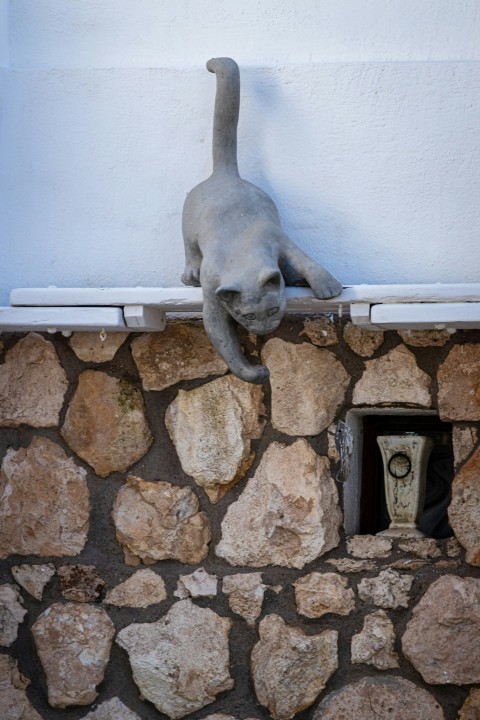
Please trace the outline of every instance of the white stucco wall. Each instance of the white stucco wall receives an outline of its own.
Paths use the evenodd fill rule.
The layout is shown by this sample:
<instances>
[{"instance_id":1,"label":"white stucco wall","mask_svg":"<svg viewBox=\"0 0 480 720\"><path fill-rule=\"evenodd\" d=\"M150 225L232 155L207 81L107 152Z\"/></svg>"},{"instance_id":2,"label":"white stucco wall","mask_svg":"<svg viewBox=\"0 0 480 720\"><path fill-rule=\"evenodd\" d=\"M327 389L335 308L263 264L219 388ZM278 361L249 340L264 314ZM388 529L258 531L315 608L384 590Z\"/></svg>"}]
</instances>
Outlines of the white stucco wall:
<instances>
[{"instance_id":1,"label":"white stucco wall","mask_svg":"<svg viewBox=\"0 0 480 720\"><path fill-rule=\"evenodd\" d=\"M10 288L24 286L179 285L183 259L180 219L185 192L210 173L210 136L216 79L204 69L205 60L214 55L232 55L242 67L242 97L239 136L241 173L271 194L278 204L286 230L303 247L334 271L344 283L439 282L478 281L480 258L480 99L480 2L476 0L228 0L178 0L176 4L155 0L11 0L9 4L9 49L0 43L0 64L5 64L0 139L0 195L2 251L0 266L0 304L6 302Z\"/></svg>"}]
</instances>

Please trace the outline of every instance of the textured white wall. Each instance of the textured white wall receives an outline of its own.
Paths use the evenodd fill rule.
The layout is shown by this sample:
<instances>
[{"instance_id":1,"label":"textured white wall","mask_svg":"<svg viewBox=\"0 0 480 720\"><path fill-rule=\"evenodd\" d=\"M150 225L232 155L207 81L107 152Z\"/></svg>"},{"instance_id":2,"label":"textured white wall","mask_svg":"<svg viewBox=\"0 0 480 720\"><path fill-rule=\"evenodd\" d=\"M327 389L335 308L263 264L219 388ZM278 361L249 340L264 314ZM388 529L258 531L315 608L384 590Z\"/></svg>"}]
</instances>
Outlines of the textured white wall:
<instances>
[{"instance_id":1,"label":"textured white wall","mask_svg":"<svg viewBox=\"0 0 480 720\"><path fill-rule=\"evenodd\" d=\"M203 64L212 55L232 55L242 68L242 98L239 136L241 173L273 195L290 236L348 283L477 281L480 256L480 162L479 99L480 3L476 0L267 0L180 1L175 4L153 0L10 0L10 70L6 75L0 131L1 232L0 303L5 303L10 288L24 286L179 285L183 262L180 217L185 193L210 172L210 139L215 80Z\"/></svg>"}]
</instances>

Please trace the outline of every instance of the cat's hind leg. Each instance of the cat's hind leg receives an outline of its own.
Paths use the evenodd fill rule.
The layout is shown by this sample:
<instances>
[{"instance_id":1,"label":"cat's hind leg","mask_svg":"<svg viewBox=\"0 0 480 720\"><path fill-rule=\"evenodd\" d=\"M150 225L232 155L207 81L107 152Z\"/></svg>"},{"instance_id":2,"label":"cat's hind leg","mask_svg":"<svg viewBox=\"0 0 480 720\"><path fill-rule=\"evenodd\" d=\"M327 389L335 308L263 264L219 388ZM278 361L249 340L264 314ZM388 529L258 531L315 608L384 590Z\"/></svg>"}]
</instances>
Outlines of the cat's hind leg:
<instances>
[{"instance_id":1,"label":"cat's hind leg","mask_svg":"<svg viewBox=\"0 0 480 720\"><path fill-rule=\"evenodd\" d=\"M281 245L281 255L283 260L289 265L293 267L296 272L307 281L317 299L326 299L337 296L341 293L343 288L341 284L332 274L301 251L289 238L285 236Z\"/></svg>"}]
</instances>

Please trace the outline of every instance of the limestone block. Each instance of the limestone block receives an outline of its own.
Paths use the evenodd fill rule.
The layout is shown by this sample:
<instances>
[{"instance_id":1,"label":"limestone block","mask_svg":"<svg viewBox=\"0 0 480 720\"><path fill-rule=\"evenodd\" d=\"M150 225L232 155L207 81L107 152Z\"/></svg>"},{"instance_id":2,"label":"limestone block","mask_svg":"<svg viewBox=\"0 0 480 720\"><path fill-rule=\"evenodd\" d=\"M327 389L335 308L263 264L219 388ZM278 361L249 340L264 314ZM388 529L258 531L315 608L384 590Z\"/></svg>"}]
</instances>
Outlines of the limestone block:
<instances>
[{"instance_id":1,"label":"limestone block","mask_svg":"<svg viewBox=\"0 0 480 720\"><path fill-rule=\"evenodd\" d=\"M349 377L343 366L330 351L319 349L307 343L297 344L290 343L274 337L266 343L262 351L262 359L270 371L270 381L272 396L272 424L274 428L288 435L317 435L329 426L334 419L336 411L344 402L346 390L349 384Z\"/></svg>"},{"instance_id":2,"label":"limestone block","mask_svg":"<svg viewBox=\"0 0 480 720\"><path fill-rule=\"evenodd\" d=\"M336 443L336 424L331 424L328 428L327 440L328 444L327 454L330 459L334 462L340 462L340 455L337 448Z\"/></svg>"},{"instance_id":3,"label":"limestone block","mask_svg":"<svg viewBox=\"0 0 480 720\"><path fill-rule=\"evenodd\" d=\"M118 350L125 341L130 332L111 332L107 334L105 339L102 339L99 332L74 332L69 341L72 348L78 358L84 362L101 363L112 360Z\"/></svg>"},{"instance_id":4,"label":"limestone block","mask_svg":"<svg viewBox=\"0 0 480 720\"><path fill-rule=\"evenodd\" d=\"M161 576L149 569L141 569L132 574L129 578L107 592L104 603L124 607L144 608L150 605L159 603L166 599L167 595L164 582Z\"/></svg>"},{"instance_id":5,"label":"limestone block","mask_svg":"<svg viewBox=\"0 0 480 720\"><path fill-rule=\"evenodd\" d=\"M456 558L460 555L461 551L461 546L458 541L455 537L452 537L447 540L446 545L446 550L448 557Z\"/></svg>"},{"instance_id":6,"label":"limestone block","mask_svg":"<svg viewBox=\"0 0 480 720\"><path fill-rule=\"evenodd\" d=\"M413 581L413 577L405 575L401 575L393 569L388 569L383 571L376 577L362 579L358 585L358 592L360 599L386 609L394 609L400 607L408 607L409 602L409 598L408 594L411 588Z\"/></svg>"},{"instance_id":7,"label":"limestone block","mask_svg":"<svg viewBox=\"0 0 480 720\"><path fill-rule=\"evenodd\" d=\"M160 481L152 482L145 481L133 475L129 475L125 484L120 489L115 501L112 515L115 524L117 540L132 554L140 558L145 562L169 559L174 559L186 563L195 564L199 562L207 555L210 538L210 524L205 512L199 512L199 500L190 488L176 486L170 483Z\"/></svg>"},{"instance_id":8,"label":"limestone block","mask_svg":"<svg viewBox=\"0 0 480 720\"><path fill-rule=\"evenodd\" d=\"M51 564L42 564L34 565L25 564L12 567L12 574L18 584L37 600L41 600L43 595L43 590L55 573L55 566Z\"/></svg>"},{"instance_id":9,"label":"limestone block","mask_svg":"<svg viewBox=\"0 0 480 720\"><path fill-rule=\"evenodd\" d=\"M127 707L116 697L102 703L94 710L88 713L82 720L141 720L140 716Z\"/></svg>"},{"instance_id":10,"label":"limestone block","mask_svg":"<svg viewBox=\"0 0 480 720\"><path fill-rule=\"evenodd\" d=\"M154 704L156 708L170 718L181 718L213 702L217 694L231 689L234 683L229 674L229 658L228 637L232 620L217 615L212 610L196 606L188 598L175 603L165 617L153 623L132 624L122 629L117 636L117 643L128 652L134 680L141 692L142 696Z\"/></svg>"},{"instance_id":11,"label":"limestone block","mask_svg":"<svg viewBox=\"0 0 480 720\"><path fill-rule=\"evenodd\" d=\"M415 607L402 639L403 652L428 684L450 684L463 685L480 683L480 665L478 661L478 649L480 645L480 579L468 577L463 578L452 575L444 575L430 585L423 597Z\"/></svg>"},{"instance_id":12,"label":"limestone block","mask_svg":"<svg viewBox=\"0 0 480 720\"><path fill-rule=\"evenodd\" d=\"M452 497L448 512L449 521L457 539L466 550L466 560L470 565L480 566L480 484L479 480L480 466L480 447L475 452L455 476L452 485Z\"/></svg>"},{"instance_id":13,"label":"limestone block","mask_svg":"<svg viewBox=\"0 0 480 720\"><path fill-rule=\"evenodd\" d=\"M0 473L0 559L12 554L46 556L76 555L81 552L86 542L89 523L89 498L85 470L79 467L68 457L60 446L45 437L34 437L27 448L17 450L9 449L4 457Z\"/></svg>"},{"instance_id":14,"label":"limestone block","mask_svg":"<svg viewBox=\"0 0 480 720\"><path fill-rule=\"evenodd\" d=\"M353 393L353 405L389 405L395 403L420 407L431 407L431 398L429 389L431 381L430 377L417 366L415 357L411 351L402 344L393 349L385 355L377 359L366 361L366 368L362 376L355 386Z\"/></svg>"},{"instance_id":15,"label":"limestone block","mask_svg":"<svg viewBox=\"0 0 480 720\"><path fill-rule=\"evenodd\" d=\"M341 615L349 615L355 608L355 599L353 590L349 588L347 579L335 573L325 573L313 572L300 578L294 583L297 612L309 618L319 618L325 614L330 613Z\"/></svg>"},{"instance_id":16,"label":"limestone block","mask_svg":"<svg viewBox=\"0 0 480 720\"><path fill-rule=\"evenodd\" d=\"M93 702L97 696L96 686L103 680L105 669L109 659L112 640L115 632L114 626L106 612L101 608L84 604L66 603L68 604L55 603L42 613L32 627L32 632L43 669L46 675L48 690L48 702L52 707L65 708L74 705L87 705Z\"/></svg>"},{"instance_id":17,"label":"limestone block","mask_svg":"<svg viewBox=\"0 0 480 720\"><path fill-rule=\"evenodd\" d=\"M411 558L401 558L391 563L389 563L387 567L392 569L399 570L405 570L416 571L424 567L429 564L426 560L423 560Z\"/></svg>"},{"instance_id":18,"label":"limestone block","mask_svg":"<svg viewBox=\"0 0 480 720\"><path fill-rule=\"evenodd\" d=\"M437 330L399 330L398 333L404 343L414 347L441 347L448 343L451 337L451 333L446 330Z\"/></svg>"},{"instance_id":19,"label":"limestone block","mask_svg":"<svg viewBox=\"0 0 480 720\"><path fill-rule=\"evenodd\" d=\"M313 716L313 720L446 720L443 711L432 695L425 690L404 678L393 676L381 678L366 678L348 685L330 694L320 703Z\"/></svg>"},{"instance_id":20,"label":"limestone block","mask_svg":"<svg viewBox=\"0 0 480 720\"><path fill-rule=\"evenodd\" d=\"M260 386L247 383L232 375L228 375L190 391L180 390L176 398L167 409L165 417L166 425L179 457L184 472L192 477L205 491L211 501L215 502L246 473L254 457L251 447L251 440L261 437L265 423L259 420L264 411L262 390Z\"/></svg>"},{"instance_id":21,"label":"limestone block","mask_svg":"<svg viewBox=\"0 0 480 720\"><path fill-rule=\"evenodd\" d=\"M97 574L95 566L81 565L65 565L58 568L58 573L62 594L65 599L80 602L93 602L98 599L105 583L101 577Z\"/></svg>"},{"instance_id":22,"label":"limestone block","mask_svg":"<svg viewBox=\"0 0 480 720\"><path fill-rule=\"evenodd\" d=\"M268 615L259 624L260 639L253 648L251 660L252 676L258 701L268 709L274 720L287 720L313 704L338 666L338 658L337 649L338 633L332 630L327 630L317 635L306 635L300 629L287 626L279 615Z\"/></svg>"},{"instance_id":23,"label":"limestone block","mask_svg":"<svg viewBox=\"0 0 480 720\"><path fill-rule=\"evenodd\" d=\"M4 584L0 586L0 645L5 646L10 646L16 640L18 631L18 626L22 623L27 611L22 605L23 599L15 585L9 584Z\"/></svg>"},{"instance_id":24,"label":"limestone block","mask_svg":"<svg viewBox=\"0 0 480 720\"><path fill-rule=\"evenodd\" d=\"M315 318L306 318L303 323L303 330L299 336L306 335L313 344L321 347L325 347L337 344L338 340L337 334L334 323L331 318L326 315Z\"/></svg>"},{"instance_id":25,"label":"limestone block","mask_svg":"<svg viewBox=\"0 0 480 720\"><path fill-rule=\"evenodd\" d=\"M268 587L262 583L262 573L247 573L245 574L235 574L224 577L222 585L222 592L228 596L229 607L232 611L245 619L248 625L254 626L256 620L261 613L265 591Z\"/></svg>"},{"instance_id":26,"label":"limestone block","mask_svg":"<svg viewBox=\"0 0 480 720\"><path fill-rule=\"evenodd\" d=\"M376 563L370 560L354 560L350 558L332 558L325 561L336 568L339 573L361 573L370 572L377 567Z\"/></svg>"},{"instance_id":27,"label":"limestone block","mask_svg":"<svg viewBox=\"0 0 480 720\"><path fill-rule=\"evenodd\" d=\"M441 555L441 551L436 540L432 538L418 538L414 539L410 539L399 542L399 549L409 553L413 553L422 558L428 559L429 558L436 558Z\"/></svg>"},{"instance_id":28,"label":"limestone block","mask_svg":"<svg viewBox=\"0 0 480 720\"><path fill-rule=\"evenodd\" d=\"M453 424L452 440L455 466L456 468L468 458L479 441L478 430L475 426L466 426Z\"/></svg>"},{"instance_id":29,"label":"limestone block","mask_svg":"<svg viewBox=\"0 0 480 720\"><path fill-rule=\"evenodd\" d=\"M26 694L25 690L30 685L30 681L22 674L19 671L16 661L8 655L0 654L0 709L2 713L2 720L42 720L41 716L33 708Z\"/></svg>"},{"instance_id":30,"label":"limestone block","mask_svg":"<svg viewBox=\"0 0 480 720\"><path fill-rule=\"evenodd\" d=\"M352 637L351 656L353 664L365 664L372 665L380 670L385 670L398 667L398 656L393 650L395 638L393 623L391 621L383 610L379 610L368 615L364 619L364 624L361 632Z\"/></svg>"},{"instance_id":31,"label":"limestone block","mask_svg":"<svg viewBox=\"0 0 480 720\"><path fill-rule=\"evenodd\" d=\"M384 332L380 331L373 331L356 326L351 321L345 325L343 336L345 341L352 350L358 355L362 357L371 357L384 342Z\"/></svg>"},{"instance_id":32,"label":"limestone block","mask_svg":"<svg viewBox=\"0 0 480 720\"><path fill-rule=\"evenodd\" d=\"M177 589L174 593L174 596L183 599L190 597L196 598L201 597L214 597L217 593L217 577L206 572L204 568L200 568L188 575L183 575L179 577Z\"/></svg>"},{"instance_id":33,"label":"limestone block","mask_svg":"<svg viewBox=\"0 0 480 720\"><path fill-rule=\"evenodd\" d=\"M132 354L140 374L144 391L160 391L181 381L207 377L211 375L223 375L228 368L211 343L202 326L190 323L169 322L163 332L143 334L132 341Z\"/></svg>"},{"instance_id":34,"label":"limestone block","mask_svg":"<svg viewBox=\"0 0 480 720\"><path fill-rule=\"evenodd\" d=\"M369 535L355 535L347 538L347 549L350 554L358 558L384 558L390 555L392 548L392 540L388 537Z\"/></svg>"},{"instance_id":35,"label":"limestone block","mask_svg":"<svg viewBox=\"0 0 480 720\"><path fill-rule=\"evenodd\" d=\"M79 377L78 386L70 403L61 432L62 436L75 453L93 467L97 475L104 477L115 471L124 471L144 456L153 440L144 415L144 402L141 393L126 380L120 380L100 371L86 370Z\"/></svg>"},{"instance_id":36,"label":"limestone block","mask_svg":"<svg viewBox=\"0 0 480 720\"><path fill-rule=\"evenodd\" d=\"M469 695L465 701L459 713L458 720L480 720L480 689L472 689Z\"/></svg>"},{"instance_id":37,"label":"limestone block","mask_svg":"<svg viewBox=\"0 0 480 720\"><path fill-rule=\"evenodd\" d=\"M440 418L445 421L480 421L480 343L470 344L466 343L453 346L444 362L440 367L437 374L438 386L438 404Z\"/></svg>"},{"instance_id":38,"label":"limestone block","mask_svg":"<svg viewBox=\"0 0 480 720\"><path fill-rule=\"evenodd\" d=\"M274 442L266 450L254 476L250 479L238 500L230 505L222 523L222 538L216 549L217 555L224 558L231 564L257 567L270 564L300 568L339 544L339 528L342 518L338 503L338 491L330 475L328 458L317 456L305 439L300 439L288 446Z\"/></svg>"}]
</instances>

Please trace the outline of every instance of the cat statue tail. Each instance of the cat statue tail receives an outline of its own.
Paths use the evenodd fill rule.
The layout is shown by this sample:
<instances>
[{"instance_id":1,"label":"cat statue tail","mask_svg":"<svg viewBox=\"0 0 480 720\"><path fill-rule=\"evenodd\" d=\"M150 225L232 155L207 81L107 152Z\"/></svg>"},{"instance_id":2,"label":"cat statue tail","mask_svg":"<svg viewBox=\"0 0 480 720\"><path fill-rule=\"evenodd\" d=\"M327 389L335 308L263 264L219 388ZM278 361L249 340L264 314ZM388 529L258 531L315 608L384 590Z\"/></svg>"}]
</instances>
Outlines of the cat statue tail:
<instances>
[{"instance_id":1,"label":"cat statue tail","mask_svg":"<svg viewBox=\"0 0 480 720\"><path fill-rule=\"evenodd\" d=\"M240 93L240 75L237 63L232 58L211 58L206 65L208 70L216 75L216 92L212 148L214 172L219 171L238 176L237 151L237 129L239 113Z\"/></svg>"}]
</instances>

